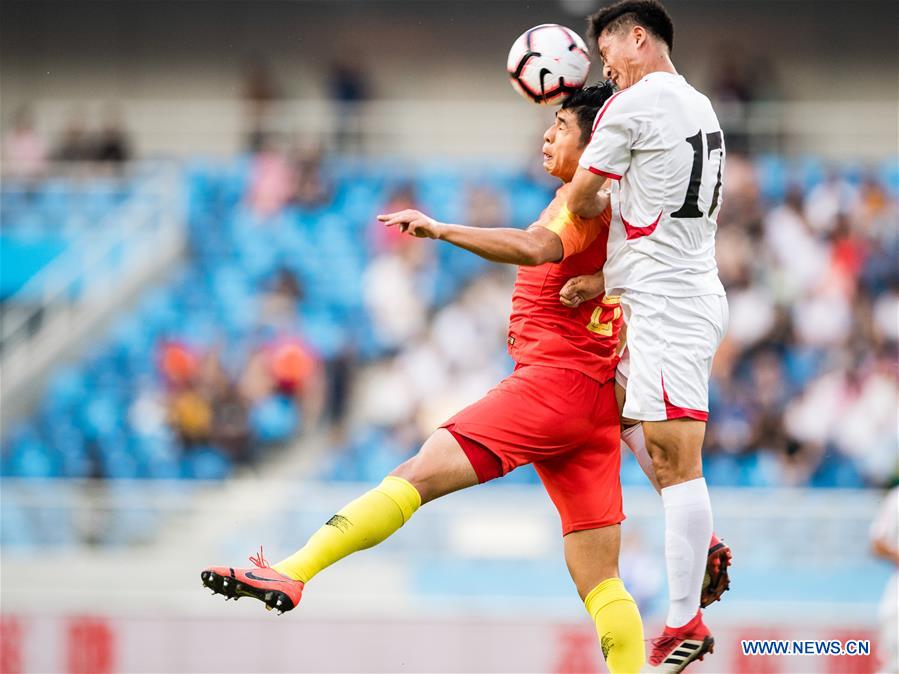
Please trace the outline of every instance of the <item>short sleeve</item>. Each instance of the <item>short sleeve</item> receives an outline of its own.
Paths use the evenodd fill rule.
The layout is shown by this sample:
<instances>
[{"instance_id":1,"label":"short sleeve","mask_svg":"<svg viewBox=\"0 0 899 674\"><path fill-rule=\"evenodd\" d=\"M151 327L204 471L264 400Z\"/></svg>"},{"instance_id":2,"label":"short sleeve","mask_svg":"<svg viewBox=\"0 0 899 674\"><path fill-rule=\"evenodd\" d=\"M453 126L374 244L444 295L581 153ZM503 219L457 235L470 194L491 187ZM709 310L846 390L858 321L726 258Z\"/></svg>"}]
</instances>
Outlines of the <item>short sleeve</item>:
<instances>
[{"instance_id":1,"label":"short sleeve","mask_svg":"<svg viewBox=\"0 0 899 674\"><path fill-rule=\"evenodd\" d=\"M582 252L601 235L607 232L611 217L611 212L608 207L598 217L586 219L577 217L573 220L561 222L556 218L548 224L547 228L555 233L560 237L563 247L563 260L575 254Z\"/></svg>"},{"instance_id":2,"label":"short sleeve","mask_svg":"<svg viewBox=\"0 0 899 674\"><path fill-rule=\"evenodd\" d=\"M619 181L630 165L632 148L637 139L639 121L639 115L635 114L633 96L622 97L623 91L611 97L597 114L591 138L580 159L580 166L595 174Z\"/></svg>"}]
</instances>

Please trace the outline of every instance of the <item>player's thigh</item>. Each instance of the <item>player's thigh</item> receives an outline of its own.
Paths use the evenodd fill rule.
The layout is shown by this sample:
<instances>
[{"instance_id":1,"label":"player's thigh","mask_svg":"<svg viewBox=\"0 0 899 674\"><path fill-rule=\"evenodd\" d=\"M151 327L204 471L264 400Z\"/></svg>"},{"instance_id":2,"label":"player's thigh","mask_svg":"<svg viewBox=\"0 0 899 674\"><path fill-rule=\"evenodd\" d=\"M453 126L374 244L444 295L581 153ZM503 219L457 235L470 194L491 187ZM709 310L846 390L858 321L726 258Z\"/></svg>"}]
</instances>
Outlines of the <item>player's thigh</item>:
<instances>
[{"instance_id":1,"label":"player's thigh","mask_svg":"<svg viewBox=\"0 0 899 674\"><path fill-rule=\"evenodd\" d=\"M597 585L605 580L619 575L618 566L620 547L620 523L599 528L574 531L563 537L565 560L580 597L584 599Z\"/></svg>"},{"instance_id":2,"label":"player's thigh","mask_svg":"<svg viewBox=\"0 0 899 674\"><path fill-rule=\"evenodd\" d=\"M643 431L647 449L652 459L657 478L662 488L701 477L702 473L702 460L701 453L706 427L706 422L686 418L661 421L643 421Z\"/></svg>"},{"instance_id":3,"label":"player's thigh","mask_svg":"<svg viewBox=\"0 0 899 674\"><path fill-rule=\"evenodd\" d=\"M462 441L465 450L483 481L504 475L520 466L559 456L581 445L596 428L597 382L577 371L545 366L529 365L520 367L479 400L450 418L442 427L447 428ZM479 457L486 458L486 454L492 455L498 463L498 470L484 470ZM614 394L610 386L602 404L608 404L606 397L611 395L611 406L614 412Z\"/></svg>"},{"instance_id":4,"label":"player's thigh","mask_svg":"<svg viewBox=\"0 0 899 674\"><path fill-rule=\"evenodd\" d=\"M391 474L407 480L416 488L420 495L423 504L452 492L478 484L478 478L469 459L457 441L447 429L440 428L427 439L417 454L396 468Z\"/></svg>"},{"instance_id":5,"label":"player's thigh","mask_svg":"<svg viewBox=\"0 0 899 674\"><path fill-rule=\"evenodd\" d=\"M597 384L594 393L595 404L591 411L592 429L584 435L582 443L563 453L534 463L535 469L560 516L563 536L575 531L595 529L620 523L624 519L620 480L620 429L612 381L602 385Z\"/></svg>"}]
</instances>

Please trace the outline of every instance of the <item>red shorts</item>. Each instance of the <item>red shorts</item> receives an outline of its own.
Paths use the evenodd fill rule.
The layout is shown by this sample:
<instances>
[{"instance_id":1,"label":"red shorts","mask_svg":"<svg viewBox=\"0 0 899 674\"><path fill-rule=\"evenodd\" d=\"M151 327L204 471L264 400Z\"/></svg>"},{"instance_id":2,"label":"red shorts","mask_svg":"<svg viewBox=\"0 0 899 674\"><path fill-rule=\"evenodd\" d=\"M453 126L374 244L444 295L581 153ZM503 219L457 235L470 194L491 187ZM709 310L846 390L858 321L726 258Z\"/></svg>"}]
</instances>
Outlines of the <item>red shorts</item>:
<instances>
[{"instance_id":1,"label":"red shorts","mask_svg":"<svg viewBox=\"0 0 899 674\"><path fill-rule=\"evenodd\" d=\"M522 465L532 463L561 517L563 534L616 524L624 519L620 481L620 425L613 380L602 384L578 371L538 365L518 366L513 373L488 392L485 397L458 413L441 426L452 433L468 457L482 483L505 474Z\"/></svg>"}]
</instances>

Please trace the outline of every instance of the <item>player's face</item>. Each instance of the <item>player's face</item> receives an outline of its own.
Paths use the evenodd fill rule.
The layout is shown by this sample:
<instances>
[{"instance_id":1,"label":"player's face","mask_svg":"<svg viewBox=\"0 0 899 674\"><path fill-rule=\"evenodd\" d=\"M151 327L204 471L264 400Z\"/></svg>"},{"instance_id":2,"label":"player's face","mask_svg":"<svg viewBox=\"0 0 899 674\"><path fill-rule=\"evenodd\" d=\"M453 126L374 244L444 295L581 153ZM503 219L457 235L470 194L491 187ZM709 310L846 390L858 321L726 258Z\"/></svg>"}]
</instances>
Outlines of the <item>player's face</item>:
<instances>
[{"instance_id":1,"label":"player's face","mask_svg":"<svg viewBox=\"0 0 899 674\"><path fill-rule=\"evenodd\" d=\"M544 135L543 156L543 168L550 174L566 182L571 181L578 166L578 162L583 151L581 144L581 131L575 114L569 110L558 110L553 125L548 128Z\"/></svg>"},{"instance_id":2,"label":"player's face","mask_svg":"<svg viewBox=\"0 0 899 674\"><path fill-rule=\"evenodd\" d=\"M637 63L640 57L638 48L643 37L642 28L629 30L603 31L598 40L598 50L603 63L603 72L605 77L610 80L620 89L626 89L635 83L639 77Z\"/></svg>"}]
</instances>

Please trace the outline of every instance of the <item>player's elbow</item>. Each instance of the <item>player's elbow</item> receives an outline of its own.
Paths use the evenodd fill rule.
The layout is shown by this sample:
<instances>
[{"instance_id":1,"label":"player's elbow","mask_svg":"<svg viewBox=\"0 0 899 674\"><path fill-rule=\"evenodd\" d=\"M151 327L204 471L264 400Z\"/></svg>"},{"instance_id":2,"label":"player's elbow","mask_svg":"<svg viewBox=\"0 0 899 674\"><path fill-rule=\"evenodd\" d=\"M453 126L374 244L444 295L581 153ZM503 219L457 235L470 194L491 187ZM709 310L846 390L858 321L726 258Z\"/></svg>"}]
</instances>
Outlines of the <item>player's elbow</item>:
<instances>
[{"instance_id":1,"label":"player's elbow","mask_svg":"<svg viewBox=\"0 0 899 674\"><path fill-rule=\"evenodd\" d=\"M522 259L519 263L523 266L539 266L551 262L557 262L562 258L563 254L561 242L556 235L550 233L550 237L544 236L533 235L528 238L527 244L522 252Z\"/></svg>"}]
</instances>

